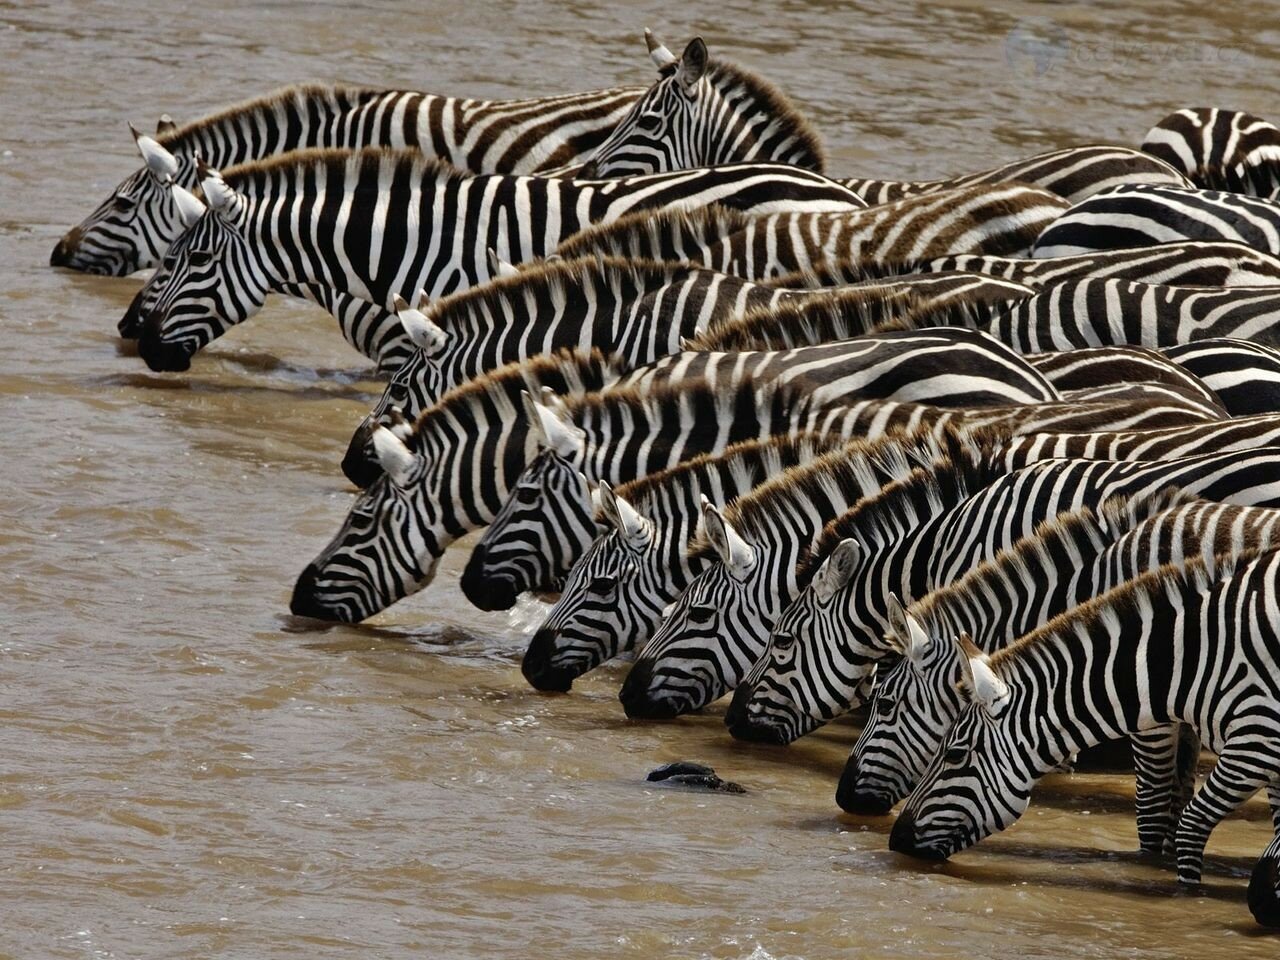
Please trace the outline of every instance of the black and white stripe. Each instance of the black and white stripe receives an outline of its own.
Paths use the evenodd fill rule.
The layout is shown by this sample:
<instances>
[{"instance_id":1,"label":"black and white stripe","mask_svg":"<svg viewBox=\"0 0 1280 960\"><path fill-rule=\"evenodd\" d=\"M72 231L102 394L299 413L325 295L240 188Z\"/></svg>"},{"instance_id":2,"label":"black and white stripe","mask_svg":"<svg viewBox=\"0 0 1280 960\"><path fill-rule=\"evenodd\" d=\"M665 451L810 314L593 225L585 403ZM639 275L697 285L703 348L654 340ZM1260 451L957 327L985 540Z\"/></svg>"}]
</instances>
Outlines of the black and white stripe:
<instances>
[{"instance_id":1,"label":"black and white stripe","mask_svg":"<svg viewBox=\"0 0 1280 960\"><path fill-rule=\"evenodd\" d=\"M149 283L164 286L144 324L139 351L153 369L183 369L195 351L262 308L267 292L283 284L321 284L391 309L397 295L412 303L421 290L433 300L489 278L489 250L510 264L547 254L566 237L590 224L605 222L637 210L718 203L761 212L776 209L850 210L862 202L818 174L777 165L739 165L610 181L574 181L499 175L469 175L410 151L367 149L358 151L308 151L230 170L225 177L208 170L202 184L211 207L170 247L171 263Z\"/></svg>"},{"instance_id":2,"label":"black and white stripe","mask_svg":"<svg viewBox=\"0 0 1280 960\"><path fill-rule=\"evenodd\" d=\"M1250 113L1212 108L1186 108L1169 115L1148 132L1142 143L1142 150L1180 170L1199 188L1222 190L1273 199L1280 184L1280 128Z\"/></svg>"},{"instance_id":3,"label":"black and white stripe","mask_svg":"<svg viewBox=\"0 0 1280 960\"><path fill-rule=\"evenodd\" d=\"M224 168L300 149L378 146L413 149L473 173L531 174L580 162L596 150L645 89L625 87L533 99L488 101L403 91L309 84L295 86L243 103L180 127L163 120L154 138L138 138L145 166L123 181L93 213L61 239L51 257L51 265L118 276L157 265L171 242L182 232L183 223L170 185L193 191L198 185L197 156L213 167Z\"/></svg>"},{"instance_id":4,"label":"black and white stripe","mask_svg":"<svg viewBox=\"0 0 1280 960\"><path fill-rule=\"evenodd\" d=\"M1189 724L1218 759L1205 781L1178 819L1174 838L1179 882L1192 885L1201 879L1204 844L1215 826L1259 789L1267 789L1275 812L1280 813L1280 608L1280 551L1268 551L1206 563L1199 559L1154 570L1080 606L989 658L964 642L960 654L969 703L957 719L893 827L890 848L929 859L942 859L1011 824L1025 811L1035 782L1071 754L1105 740L1176 722Z\"/></svg>"}]
</instances>

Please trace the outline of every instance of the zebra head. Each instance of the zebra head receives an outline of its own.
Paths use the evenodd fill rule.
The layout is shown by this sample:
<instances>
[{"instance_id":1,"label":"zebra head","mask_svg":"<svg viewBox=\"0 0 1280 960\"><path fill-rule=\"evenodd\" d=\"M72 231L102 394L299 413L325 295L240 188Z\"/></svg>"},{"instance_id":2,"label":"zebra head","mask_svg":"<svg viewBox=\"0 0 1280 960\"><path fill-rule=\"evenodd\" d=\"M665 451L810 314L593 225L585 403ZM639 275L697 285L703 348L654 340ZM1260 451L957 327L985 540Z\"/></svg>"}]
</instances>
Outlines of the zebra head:
<instances>
[{"instance_id":1,"label":"zebra head","mask_svg":"<svg viewBox=\"0 0 1280 960\"><path fill-rule=\"evenodd\" d=\"M122 276L156 265L172 240L181 233L184 225L182 211L169 187L180 182L193 182L193 159L185 154L175 155L153 138L140 133L130 126L145 166L128 177L81 223L67 232L56 245L50 257L51 265L99 275ZM176 126L165 116L157 127L157 137L170 132Z\"/></svg>"},{"instance_id":2,"label":"zebra head","mask_svg":"<svg viewBox=\"0 0 1280 960\"><path fill-rule=\"evenodd\" d=\"M172 244L164 281L149 313L144 317L138 352L153 371L187 370L192 355L231 328L260 310L266 299L270 284L246 239L247 214L244 198L224 182L219 172L201 167L202 185L209 208Z\"/></svg>"},{"instance_id":3,"label":"zebra head","mask_svg":"<svg viewBox=\"0 0 1280 960\"><path fill-rule=\"evenodd\" d=\"M170 248L164 254L155 270L132 300L128 309L117 325L120 336L125 339L137 339L141 336L144 319L153 312L168 283L177 256ZM180 213L184 230L192 227L207 211L202 201L176 183L170 189Z\"/></svg>"},{"instance_id":4,"label":"zebra head","mask_svg":"<svg viewBox=\"0 0 1280 960\"><path fill-rule=\"evenodd\" d=\"M624 647L642 645L661 618L661 610L671 598L662 595L658 587L663 571L654 567L666 565L669 561L651 522L603 482L599 486L600 512L610 529L598 537L571 570L559 600L533 638L521 665L525 677L536 689L568 691L574 679L617 655Z\"/></svg>"},{"instance_id":5,"label":"zebra head","mask_svg":"<svg viewBox=\"0 0 1280 960\"><path fill-rule=\"evenodd\" d=\"M680 597L629 673L618 696L629 718L665 719L702 708L736 685L758 659L768 634L768 614L775 585L774 560L760 544L747 543L712 503L702 498L702 521L706 537L717 561L697 575Z\"/></svg>"},{"instance_id":6,"label":"zebra head","mask_svg":"<svg viewBox=\"0 0 1280 960\"><path fill-rule=\"evenodd\" d=\"M444 370L446 355L453 341L447 332L425 315L419 307L411 307L398 295L394 298L397 315L415 350L390 378L382 396L371 412L360 423L349 442L342 466L345 476L362 489L371 485L381 473L372 443L373 434L379 426L391 427L415 420L421 412L433 406L453 384L447 381ZM419 293L419 301L425 300L425 293Z\"/></svg>"},{"instance_id":7,"label":"zebra head","mask_svg":"<svg viewBox=\"0 0 1280 960\"><path fill-rule=\"evenodd\" d=\"M464 594L476 607L486 610L509 609L520 593L529 590L552 590L558 588L574 559L580 557L599 531L594 519L595 506L590 482L575 464L582 457L584 432L563 416L563 408L536 402L526 393L524 397L527 416L539 451L514 484L510 495L472 552L460 582ZM546 390L544 400L552 401L555 395Z\"/></svg>"},{"instance_id":8,"label":"zebra head","mask_svg":"<svg viewBox=\"0 0 1280 960\"><path fill-rule=\"evenodd\" d=\"M337 535L302 573L295 584L290 606L293 614L327 620L353 623L364 619L426 586L432 580L437 562L448 542L437 521L436 499L431 496L433 470L429 458L408 447L393 431L380 427L373 438L383 473L377 482L359 494Z\"/></svg>"},{"instance_id":9,"label":"zebra head","mask_svg":"<svg viewBox=\"0 0 1280 960\"><path fill-rule=\"evenodd\" d=\"M1019 713L1017 691L1006 683L966 635L958 639L963 691L969 700L946 735L894 825L890 838L890 849L925 859L941 860L1012 824L1026 809L1036 775L1028 767L1013 729Z\"/></svg>"},{"instance_id":10,"label":"zebra head","mask_svg":"<svg viewBox=\"0 0 1280 960\"><path fill-rule=\"evenodd\" d=\"M849 813L883 814L907 795L919 780L964 704L955 686L961 678L961 665L954 642L934 638L918 618L905 611L896 597L891 597L889 607L890 639L899 654L892 663L879 667L870 715L854 747L837 789L837 803Z\"/></svg>"},{"instance_id":11,"label":"zebra head","mask_svg":"<svg viewBox=\"0 0 1280 960\"><path fill-rule=\"evenodd\" d=\"M866 632L849 630L852 584L859 579L871 553L854 538L845 538L829 553L813 577L776 620L763 656L737 691L726 721L733 735L741 739L786 744L804 735L861 700L861 692L878 659L888 651L880 646L857 642Z\"/></svg>"},{"instance_id":12,"label":"zebra head","mask_svg":"<svg viewBox=\"0 0 1280 960\"><path fill-rule=\"evenodd\" d=\"M698 137L701 105L711 94L710 85L705 82L709 54L704 41L698 36L689 43L678 60L646 30L646 41L660 76L658 80L635 104L578 174L581 179L606 178L682 170L705 165L705 144Z\"/></svg>"}]
</instances>

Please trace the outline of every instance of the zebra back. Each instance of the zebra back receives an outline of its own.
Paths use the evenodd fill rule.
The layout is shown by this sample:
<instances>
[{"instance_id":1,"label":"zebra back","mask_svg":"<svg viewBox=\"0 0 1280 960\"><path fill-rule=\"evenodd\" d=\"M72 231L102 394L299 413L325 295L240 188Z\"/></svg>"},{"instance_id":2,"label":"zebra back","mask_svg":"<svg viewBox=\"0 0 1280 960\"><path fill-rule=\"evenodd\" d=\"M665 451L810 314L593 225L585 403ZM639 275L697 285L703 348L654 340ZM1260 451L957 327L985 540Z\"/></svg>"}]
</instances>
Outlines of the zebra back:
<instances>
[{"instance_id":1,"label":"zebra back","mask_svg":"<svg viewBox=\"0 0 1280 960\"><path fill-rule=\"evenodd\" d=\"M978 185L1017 182L1033 185L1054 193L1075 204L1101 191L1123 184L1152 184L1186 187L1193 185L1190 180L1162 158L1126 147L1099 144L1058 149L1006 163L991 169L967 175L928 181L905 181L862 179L843 179L839 180L872 205L889 203L913 196Z\"/></svg>"},{"instance_id":2,"label":"zebra back","mask_svg":"<svg viewBox=\"0 0 1280 960\"><path fill-rule=\"evenodd\" d=\"M1219 338L1201 340L1163 348L1162 353L1197 377L1218 396L1234 418L1280 411L1280 352L1264 345L1238 339Z\"/></svg>"},{"instance_id":3,"label":"zebra back","mask_svg":"<svg viewBox=\"0 0 1280 960\"><path fill-rule=\"evenodd\" d=\"M1020 465L1042 459L1063 457L1114 460L1169 460L1205 453L1224 453L1235 450L1244 451L1263 446L1280 445L1280 415L1271 414L1165 428L1115 431L1043 432L1025 431L1006 443L1002 453L1009 465Z\"/></svg>"},{"instance_id":4,"label":"zebra back","mask_svg":"<svg viewBox=\"0 0 1280 960\"><path fill-rule=\"evenodd\" d=\"M1280 259L1237 242L1186 241L1138 248L1100 251L1072 256L1035 259L968 254L924 260L869 262L860 259L825 261L811 268L766 281L771 285L785 288L834 286L893 278L912 273L956 271L986 274L1040 289L1067 280L1088 277L1125 279L1149 284L1215 287L1280 283Z\"/></svg>"},{"instance_id":5,"label":"zebra back","mask_svg":"<svg viewBox=\"0 0 1280 960\"><path fill-rule=\"evenodd\" d=\"M1141 185L1120 187L1095 195L1072 208L1046 228L1030 250L1033 258L1059 257L1110 249L1128 248L1191 240L1240 242L1271 255L1280 254L1280 203L1228 192Z\"/></svg>"},{"instance_id":6,"label":"zebra back","mask_svg":"<svg viewBox=\"0 0 1280 960\"><path fill-rule=\"evenodd\" d=\"M1280 128L1254 115L1245 112L1210 108L1186 108L1172 113L1157 124L1143 137L1142 150L1180 170L1199 188L1234 192L1271 199L1280 183Z\"/></svg>"},{"instance_id":7,"label":"zebra back","mask_svg":"<svg viewBox=\"0 0 1280 960\"><path fill-rule=\"evenodd\" d=\"M1220 398L1197 376L1173 359L1158 352L1140 347L1125 346L1084 348L1065 352L1026 355L1026 360L1060 391L1105 390L1124 385L1157 385L1172 389L1210 414L1224 418L1230 415Z\"/></svg>"}]
</instances>

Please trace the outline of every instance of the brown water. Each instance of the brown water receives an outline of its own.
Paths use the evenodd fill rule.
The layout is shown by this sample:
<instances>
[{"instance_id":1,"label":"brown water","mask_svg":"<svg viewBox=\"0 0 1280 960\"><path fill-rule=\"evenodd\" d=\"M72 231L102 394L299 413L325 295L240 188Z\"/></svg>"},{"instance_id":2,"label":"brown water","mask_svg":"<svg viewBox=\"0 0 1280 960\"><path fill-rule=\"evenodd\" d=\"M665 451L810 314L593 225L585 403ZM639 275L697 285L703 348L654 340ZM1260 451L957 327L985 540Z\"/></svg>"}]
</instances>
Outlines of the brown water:
<instances>
[{"instance_id":1,"label":"brown water","mask_svg":"<svg viewBox=\"0 0 1280 960\"><path fill-rule=\"evenodd\" d=\"M4 523L0 543L5 633L0 638L0 954L18 957L725 957L1276 957L1277 938L1258 935L1243 903L1248 871L1270 832L1259 803L1214 833L1205 896L1176 895L1169 868L1136 860L1128 776L1074 776L1047 781L1023 823L943 866L926 869L887 852L888 818L861 821L838 814L832 792L855 729L842 723L786 750L736 744L722 731L721 708L665 725L628 723L614 698L624 668L599 670L568 696L539 696L522 683L517 660L542 608L529 600L509 615L479 615L455 589L466 547L450 551L436 585L365 626L310 630L286 614L293 576L336 528L352 497L336 464L376 386L321 312L282 301L200 356L189 375L150 375L113 332L138 282L61 274L45 266L54 240L138 164L124 123L149 124L164 110L183 120L288 82L313 78L485 95L525 95L648 80L639 30L649 24L673 46L697 30L720 52L764 71L802 102L825 133L838 174L926 177L962 172L1031 151L1097 138L1134 144L1170 108L1206 103L1280 114L1274 54L1280 35L1256 2L1098 3L1088 8L987 2L806 3L686 5L400 4L81 2L0 2L0 305ZM741 798L648 788L641 780L651 766L682 757L707 762L751 791ZM1005 39L1050 36L1040 67Z\"/></svg>"}]
</instances>

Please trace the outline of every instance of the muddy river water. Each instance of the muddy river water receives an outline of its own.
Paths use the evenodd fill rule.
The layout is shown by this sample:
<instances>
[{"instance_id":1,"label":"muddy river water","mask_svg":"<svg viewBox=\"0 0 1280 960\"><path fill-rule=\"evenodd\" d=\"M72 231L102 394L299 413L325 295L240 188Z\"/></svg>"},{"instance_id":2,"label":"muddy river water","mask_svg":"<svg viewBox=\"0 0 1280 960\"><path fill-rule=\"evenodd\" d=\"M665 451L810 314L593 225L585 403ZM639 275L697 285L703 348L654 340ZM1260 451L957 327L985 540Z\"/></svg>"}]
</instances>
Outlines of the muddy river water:
<instances>
[{"instance_id":1,"label":"muddy river water","mask_svg":"<svg viewBox=\"0 0 1280 960\"><path fill-rule=\"evenodd\" d=\"M544 607L532 599L500 616L475 612L456 588L469 543L451 549L434 586L365 625L320 630L287 614L295 574L337 527L352 498L337 461L378 385L319 310L281 300L201 355L187 375L154 375L116 339L115 324L140 282L55 272L46 265L52 243L138 165L125 121L151 125L163 110L182 120L296 80L324 79L480 95L530 95L650 80L640 30L650 25L673 46L700 32L713 50L762 71L801 102L823 132L836 174L923 177L962 172L1031 151L1099 138L1133 145L1171 108L1205 103L1280 116L1279 29L1257 2L1120 2L1074 5L944 0L883 3L484 3L84 2L0 2L0 578L0 955L19 957L717 957L1278 957L1280 941L1255 929L1244 903L1248 873L1270 830L1258 802L1214 833L1203 894L1178 896L1169 867L1137 858L1129 776L1084 774L1047 779L1023 823L943 865L924 868L887 851L888 818L861 820L838 813L832 792L856 727L840 723L785 750L734 743L722 729L723 705L666 725L627 722L615 697L625 666L598 670L567 696L538 695L521 680L518 658ZM743 797L660 790L641 782L650 767L682 757L707 762L749 790Z\"/></svg>"}]
</instances>

